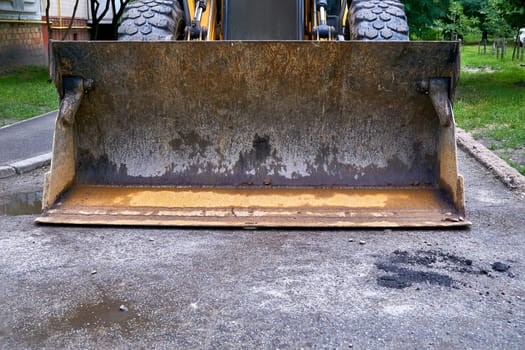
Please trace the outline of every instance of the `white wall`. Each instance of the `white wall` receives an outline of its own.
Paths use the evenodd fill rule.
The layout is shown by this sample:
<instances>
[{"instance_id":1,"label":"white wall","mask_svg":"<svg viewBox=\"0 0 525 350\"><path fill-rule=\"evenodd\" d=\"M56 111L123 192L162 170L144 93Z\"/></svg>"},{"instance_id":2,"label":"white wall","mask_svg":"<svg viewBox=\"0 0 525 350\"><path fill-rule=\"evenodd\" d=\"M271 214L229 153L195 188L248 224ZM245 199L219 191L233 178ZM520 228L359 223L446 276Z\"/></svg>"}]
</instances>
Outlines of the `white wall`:
<instances>
[{"instance_id":1,"label":"white wall","mask_svg":"<svg viewBox=\"0 0 525 350\"><path fill-rule=\"evenodd\" d=\"M50 4L49 17L70 17L72 16L75 3L75 0L49 0ZM79 0L75 17L77 19L88 19L88 0ZM42 13L46 14L45 11L47 0L42 0Z\"/></svg>"},{"instance_id":2,"label":"white wall","mask_svg":"<svg viewBox=\"0 0 525 350\"><path fill-rule=\"evenodd\" d=\"M41 15L40 0L0 0L0 19L41 20Z\"/></svg>"}]
</instances>

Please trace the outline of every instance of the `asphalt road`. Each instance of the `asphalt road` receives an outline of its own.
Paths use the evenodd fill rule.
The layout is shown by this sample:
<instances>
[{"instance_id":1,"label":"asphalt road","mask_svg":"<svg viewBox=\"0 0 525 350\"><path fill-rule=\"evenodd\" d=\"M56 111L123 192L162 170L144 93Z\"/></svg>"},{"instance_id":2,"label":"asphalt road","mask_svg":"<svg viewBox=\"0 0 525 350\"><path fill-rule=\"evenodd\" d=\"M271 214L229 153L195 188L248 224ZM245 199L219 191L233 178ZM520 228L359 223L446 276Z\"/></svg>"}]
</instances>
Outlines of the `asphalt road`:
<instances>
[{"instance_id":1,"label":"asphalt road","mask_svg":"<svg viewBox=\"0 0 525 350\"><path fill-rule=\"evenodd\" d=\"M460 152L460 169L465 177L468 217L474 224L470 230L225 230L108 227L38 226L33 223L36 215L0 216L0 348L171 349L253 348L282 349L316 348L359 349L525 349L525 202L505 187L474 160ZM44 169L0 180L0 208L7 208L14 198L36 198L41 187Z\"/></svg>"},{"instance_id":2,"label":"asphalt road","mask_svg":"<svg viewBox=\"0 0 525 350\"><path fill-rule=\"evenodd\" d=\"M44 154L50 152L52 146L54 127L54 122L57 111L53 111L44 115L1 128L0 129L0 166Z\"/></svg>"}]
</instances>

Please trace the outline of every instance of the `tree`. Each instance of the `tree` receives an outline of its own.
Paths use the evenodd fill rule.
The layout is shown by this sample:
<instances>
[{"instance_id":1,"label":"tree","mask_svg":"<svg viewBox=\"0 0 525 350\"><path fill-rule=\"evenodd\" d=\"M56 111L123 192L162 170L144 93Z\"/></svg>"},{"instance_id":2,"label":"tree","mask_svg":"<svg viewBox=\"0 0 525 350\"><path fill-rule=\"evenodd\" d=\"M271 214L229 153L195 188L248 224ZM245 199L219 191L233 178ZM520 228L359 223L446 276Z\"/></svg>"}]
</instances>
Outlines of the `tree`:
<instances>
[{"instance_id":1,"label":"tree","mask_svg":"<svg viewBox=\"0 0 525 350\"><path fill-rule=\"evenodd\" d=\"M489 1L490 0L460 0L459 2L461 3L464 9L464 12L466 16L473 17L477 18L481 20L481 12L480 14L481 9L487 6Z\"/></svg>"},{"instance_id":2,"label":"tree","mask_svg":"<svg viewBox=\"0 0 525 350\"><path fill-rule=\"evenodd\" d=\"M116 2L117 0L111 0L112 7L112 11L114 15L112 19L112 26L114 39L117 39L118 35L118 27L120 22L120 18L121 18L126 6L132 0L118 0L120 6L119 7L117 11L116 6Z\"/></svg>"},{"instance_id":3,"label":"tree","mask_svg":"<svg viewBox=\"0 0 525 350\"><path fill-rule=\"evenodd\" d=\"M46 0L45 15L48 38L52 38L52 33L53 29L49 18L50 4L50 0ZM75 0L75 2L73 12L68 26L66 30L63 35L62 40L65 40L72 27L76 14L79 2L79 0Z\"/></svg>"},{"instance_id":4,"label":"tree","mask_svg":"<svg viewBox=\"0 0 525 350\"><path fill-rule=\"evenodd\" d=\"M435 21L435 25L441 29L445 37L453 40L457 40L458 38L462 38L467 34L476 30L479 22L477 18L472 18L465 15L463 6L460 2L456 1L452 1L449 6L447 15L445 19L439 19Z\"/></svg>"},{"instance_id":5,"label":"tree","mask_svg":"<svg viewBox=\"0 0 525 350\"><path fill-rule=\"evenodd\" d=\"M109 9L111 8L113 14L111 23L112 29L112 39L117 39L118 27L120 19L127 4L134 0L90 0L90 7L92 22L91 39L94 40L99 39L99 27L101 22L108 13Z\"/></svg>"},{"instance_id":6,"label":"tree","mask_svg":"<svg viewBox=\"0 0 525 350\"><path fill-rule=\"evenodd\" d=\"M106 15L109 9L110 1L106 0L103 8L101 8L101 4L99 0L90 0L90 8L92 20L92 28L90 34L92 40L96 40L98 37L100 23Z\"/></svg>"},{"instance_id":7,"label":"tree","mask_svg":"<svg viewBox=\"0 0 525 350\"><path fill-rule=\"evenodd\" d=\"M500 9L503 17L507 24L512 28L517 29L525 25L525 0L498 0L498 6Z\"/></svg>"},{"instance_id":8,"label":"tree","mask_svg":"<svg viewBox=\"0 0 525 350\"><path fill-rule=\"evenodd\" d=\"M510 31L510 28L504 19L502 11L499 0L489 0L487 4L480 10L483 20L481 27L482 30L487 32L492 35L503 36Z\"/></svg>"},{"instance_id":9,"label":"tree","mask_svg":"<svg viewBox=\"0 0 525 350\"><path fill-rule=\"evenodd\" d=\"M504 30L508 34L509 27L514 29L523 27L525 15L525 0L460 0L456 1L446 0L403 0L412 37L434 39L436 30L449 29L452 27L458 31L468 32L476 28L481 32L485 32L492 35L495 35ZM454 12L459 12L459 8L456 4L451 7L452 3L459 3L463 8L460 18L454 19ZM446 28L437 28L436 23L448 27Z\"/></svg>"},{"instance_id":10,"label":"tree","mask_svg":"<svg viewBox=\"0 0 525 350\"><path fill-rule=\"evenodd\" d=\"M76 16L77 8L78 8L79 0L75 0L75 2L73 12L71 18L69 22L68 27L64 34L62 38L62 40L64 40L66 39L68 34L72 27L74 20Z\"/></svg>"},{"instance_id":11,"label":"tree","mask_svg":"<svg viewBox=\"0 0 525 350\"><path fill-rule=\"evenodd\" d=\"M468 17L477 18L479 22L478 26L481 32L485 32L491 35L508 34L510 29L518 29L524 25L525 11L525 1L521 0L461 0L460 2L464 8L464 12Z\"/></svg>"},{"instance_id":12,"label":"tree","mask_svg":"<svg viewBox=\"0 0 525 350\"><path fill-rule=\"evenodd\" d=\"M407 0L403 1L405 8L411 33L418 37L425 37L426 33L433 30L434 22L437 20L446 16L447 11L449 4L449 0Z\"/></svg>"}]
</instances>

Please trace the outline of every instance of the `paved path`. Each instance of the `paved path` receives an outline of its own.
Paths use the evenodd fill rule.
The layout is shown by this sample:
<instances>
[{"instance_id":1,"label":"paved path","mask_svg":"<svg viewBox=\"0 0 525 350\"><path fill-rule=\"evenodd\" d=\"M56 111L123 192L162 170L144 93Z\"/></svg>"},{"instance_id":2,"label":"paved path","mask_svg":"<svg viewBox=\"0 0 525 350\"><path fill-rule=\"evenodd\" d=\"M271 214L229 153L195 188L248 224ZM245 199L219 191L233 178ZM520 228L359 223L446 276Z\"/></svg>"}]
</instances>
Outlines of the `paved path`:
<instances>
[{"instance_id":1,"label":"paved path","mask_svg":"<svg viewBox=\"0 0 525 350\"><path fill-rule=\"evenodd\" d=\"M54 127L54 121L58 112L54 111L37 117L4 127L0 128L0 178L11 176L20 173L32 170L40 166L44 165L50 161Z\"/></svg>"}]
</instances>

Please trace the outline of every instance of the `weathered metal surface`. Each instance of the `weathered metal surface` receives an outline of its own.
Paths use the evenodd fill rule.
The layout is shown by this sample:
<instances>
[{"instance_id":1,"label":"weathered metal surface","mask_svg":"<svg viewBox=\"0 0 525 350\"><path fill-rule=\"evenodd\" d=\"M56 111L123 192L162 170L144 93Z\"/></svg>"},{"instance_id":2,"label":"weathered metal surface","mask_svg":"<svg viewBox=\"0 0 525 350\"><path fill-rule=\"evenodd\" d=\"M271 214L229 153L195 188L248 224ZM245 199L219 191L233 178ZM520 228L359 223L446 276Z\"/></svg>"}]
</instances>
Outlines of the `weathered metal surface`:
<instances>
[{"instance_id":1,"label":"weathered metal surface","mask_svg":"<svg viewBox=\"0 0 525 350\"><path fill-rule=\"evenodd\" d=\"M44 209L49 207L56 201L60 194L74 183L76 172L74 134L72 129L81 102L85 92L91 90L93 81L89 80L84 81L81 77L63 77L57 87L60 97L60 106L55 123L53 146L53 155L51 163L51 169L46 175L44 184L42 205Z\"/></svg>"},{"instance_id":2,"label":"weathered metal surface","mask_svg":"<svg viewBox=\"0 0 525 350\"><path fill-rule=\"evenodd\" d=\"M162 225L241 226L288 226L341 227L377 226L381 227L418 226L463 226L469 223L455 212L450 211L450 204L437 189L318 189L296 188L280 189L266 188L253 189L243 188L154 188L132 187L78 186L49 211L50 217L39 218L40 222L143 225L151 224Z\"/></svg>"},{"instance_id":3,"label":"weathered metal surface","mask_svg":"<svg viewBox=\"0 0 525 350\"><path fill-rule=\"evenodd\" d=\"M54 76L57 87L61 89L62 77L71 76L94 80L94 88L82 101L73 128L77 183L90 185L237 188L368 188L419 187L436 190L444 183L452 204L444 205L445 211L462 215L462 197L454 187L458 180L454 145L443 150L443 141L454 137L454 126L442 128L430 97L417 89L420 81L438 78L452 82L449 90L452 96L456 77L458 49L457 43L405 42L174 42L166 43L144 42L54 42L53 46ZM448 157L446 180L442 172L443 156Z\"/></svg>"}]
</instances>

